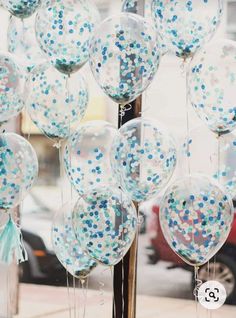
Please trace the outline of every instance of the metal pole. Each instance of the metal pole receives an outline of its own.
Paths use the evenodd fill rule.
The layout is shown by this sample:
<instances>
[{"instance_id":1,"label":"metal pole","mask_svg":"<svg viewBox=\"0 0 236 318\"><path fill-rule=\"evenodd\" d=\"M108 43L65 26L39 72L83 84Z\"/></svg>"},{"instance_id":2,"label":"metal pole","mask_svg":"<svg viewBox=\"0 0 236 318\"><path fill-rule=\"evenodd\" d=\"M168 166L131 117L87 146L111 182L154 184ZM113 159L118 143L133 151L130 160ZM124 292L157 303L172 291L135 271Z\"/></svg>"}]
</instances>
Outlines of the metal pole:
<instances>
[{"instance_id":1,"label":"metal pole","mask_svg":"<svg viewBox=\"0 0 236 318\"><path fill-rule=\"evenodd\" d=\"M137 251L138 243L136 238L133 243L129 251L121 262L114 267L113 286L114 291L113 308L113 318L136 318L136 291L137 269ZM119 116L119 120L118 124L119 128L122 124L124 124L130 120L141 116L142 102L142 96L141 96L131 103L132 106L130 110L127 110L122 118ZM137 14L144 16L145 0L136 0L134 6L128 11ZM119 106L119 113L120 115L121 107L123 106ZM138 214L138 204L136 204L137 212ZM123 11L125 9L123 6Z\"/></svg>"}]
</instances>

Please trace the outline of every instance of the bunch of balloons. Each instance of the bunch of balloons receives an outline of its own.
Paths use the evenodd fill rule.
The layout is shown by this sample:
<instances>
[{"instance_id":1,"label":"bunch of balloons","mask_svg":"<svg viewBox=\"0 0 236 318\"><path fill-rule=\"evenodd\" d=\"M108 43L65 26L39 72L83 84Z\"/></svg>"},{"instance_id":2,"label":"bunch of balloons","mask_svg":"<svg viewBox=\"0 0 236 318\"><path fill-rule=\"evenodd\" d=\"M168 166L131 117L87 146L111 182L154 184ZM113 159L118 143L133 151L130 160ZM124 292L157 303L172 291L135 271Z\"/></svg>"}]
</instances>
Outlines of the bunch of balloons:
<instances>
[{"instance_id":1,"label":"bunch of balloons","mask_svg":"<svg viewBox=\"0 0 236 318\"><path fill-rule=\"evenodd\" d=\"M236 47L234 42L226 40L206 45L215 33L222 17L223 4L221 0L184 1L180 0L147 0L147 16L152 16L152 22L137 14L138 1L124 0L121 14L107 18L99 25L99 14L95 5L89 0L49 0L41 4L41 0L3 0L2 5L12 14L8 30L8 50L22 60L23 68L27 71L26 83L15 57L8 54L0 54L0 125L19 114L25 103L28 113L35 124L46 136L58 142L66 139L62 162L69 180L79 196L77 202L63 205L54 218L52 229L52 240L57 257L68 272L83 280L99 262L110 267L117 264L127 253L136 235L138 221L134 201L139 203L160 195L161 191L168 186L161 204L160 221L166 239L175 252L189 264L199 266L208 261L222 246L230 230L233 215L231 200L220 186L205 176L187 176L167 186L176 168L177 152L172 136L157 122L147 118L140 118L129 121L118 130L106 121L97 121L81 124L87 108L89 97L87 85L80 72L82 66L88 62L95 79L105 94L123 108L142 94L152 82L158 69L161 56L168 50L184 60L192 58L187 72L188 96L198 115L212 131L219 136L228 134L225 147L235 147L235 139L230 134L236 127L236 103L235 99L236 77ZM0 211L8 211L17 206L32 186L37 176L38 166L35 152L26 140L14 134L4 133L0 135ZM0 258L10 263L13 253L6 253L8 247L16 252L18 261L24 260L25 252L21 242L19 229L10 218L0 235ZM218 177L225 177L225 186L235 196L235 174L224 168L213 172ZM188 149L191 142L187 139Z\"/></svg>"},{"instance_id":2,"label":"bunch of balloons","mask_svg":"<svg viewBox=\"0 0 236 318\"><path fill-rule=\"evenodd\" d=\"M78 192L80 196L73 210L72 217L75 233L81 247L87 254L98 262L110 266L117 264L127 252L135 237L137 226L137 213L132 201L141 202L149 199L160 192L163 187L167 184L174 171L176 164L176 150L172 138L161 128L159 123L148 119L141 118L130 121L118 130L110 124L104 121L92 121L84 124L68 139L64 152L64 164L67 175L71 183Z\"/></svg>"}]
</instances>

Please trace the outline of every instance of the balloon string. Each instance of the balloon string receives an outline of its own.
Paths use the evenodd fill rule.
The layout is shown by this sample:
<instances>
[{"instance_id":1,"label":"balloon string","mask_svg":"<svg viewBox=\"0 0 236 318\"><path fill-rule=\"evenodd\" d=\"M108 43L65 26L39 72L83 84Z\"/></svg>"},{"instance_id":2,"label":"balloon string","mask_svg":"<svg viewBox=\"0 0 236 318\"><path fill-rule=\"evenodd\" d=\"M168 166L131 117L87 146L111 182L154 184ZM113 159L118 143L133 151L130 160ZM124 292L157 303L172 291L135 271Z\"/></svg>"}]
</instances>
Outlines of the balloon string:
<instances>
[{"instance_id":1,"label":"balloon string","mask_svg":"<svg viewBox=\"0 0 236 318\"><path fill-rule=\"evenodd\" d=\"M220 156L221 146L220 142L221 140L221 136L219 133L217 140L217 166L218 176L217 174L218 179L218 183L220 183L221 175L220 167L221 165L221 160Z\"/></svg>"},{"instance_id":2,"label":"balloon string","mask_svg":"<svg viewBox=\"0 0 236 318\"><path fill-rule=\"evenodd\" d=\"M194 271L195 287L193 293L193 294L195 297L195 301L197 301L198 297L198 293L200 286L201 288L202 282L199 278L199 272L198 274L199 268L196 266L194 266Z\"/></svg>"},{"instance_id":3,"label":"balloon string","mask_svg":"<svg viewBox=\"0 0 236 318\"><path fill-rule=\"evenodd\" d=\"M6 295L7 299L7 318L10 318L11 314L10 316L10 295L9 280L9 269L10 265L7 265L7 291Z\"/></svg>"},{"instance_id":4,"label":"balloon string","mask_svg":"<svg viewBox=\"0 0 236 318\"><path fill-rule=\"evenodd\" d=\"M207 264L207 279L208 281L211 280L210 273L210 261L208 261ZM211 310L207 309L207 318L211 316L210 315Z\"/></svg>"},{"instance_id":5,"label":"balloon string","mask_svg":"<svg viewBox=\"0 0 236 318\"><path fill-rule=\"evenodd\" d=\"M81 280L81 284L84 300L83 314L83 318L85 318L87 306L87 301L88 285L88 278L85 280ZM84 288L85 283L86 281L86 285Z\"/></svg>"},{"instance_id":6,"label":"balloon string","mask_svg":"<svg viewBox=\"0 0 236 318\"><path fill-rule=\"evenodd\" d=\"M112 284L112 296L113 310L113 314L114 318L116 318L116 304L115 299L114 284L114 266L111 266L110 269Z\"/></svg>"},{"instance_id":7,"label":"balloon string","mask_svg":"<svg viewBox=\"0 0 236 318\"><path fill-rule=\"evenodd\" d=\"M141 116L150 109L150 105L146 106L148 103L148 98L147 89L144 93L144 100L145 108L140 111L139 113Z\"/></svg>"},{"instance_id":8,"label":"balloon string","mask_svg":"<svg viewBox=\"0 0 236 318\"><path fill-rule=\"evenodd\" d=\"M74 300L73 298L74 302L74 318L76 318L77 315L76 314L77 310L76 305L76 280L74 276L73 277L73 296Z\"/></svg>"},{"instance_id":9,"label":"balloon string","mask_svg":"<svg viewBox=\"0 0 236 318\"><path fill-rule=\"evenodd\" d=\"M194 268L195 285L194 291L193 293L195 297L196 313L196 317L198 318L199 316L198 297L198 293L200 286L201 288L202 282L199 278L199 272L198 274L199 269L196 265Z\"/></svg>"},{"instance_id":10,"label":"balloon string","mask_svg":"<svg viewBox=\"0 0 236 318\"><path fill-rule=\"evenodd\" d=\"M215 280L216 276L216 254L213 259L213 266L214 264L213 271L213 280Z\"/></svg>"},{"instance_id":11,"label":"balloon string","mask_svg":"<svg viewBox=\"0 0 236 318\"><path fill-rule=\"evenodd\" d=\"M187 172L189 176L191 174L190 165L190 133L189 116L189 103L188 88L188 84L187 69L186 62L184 59L182 66L183 64L183 71L185 75L185 81L186 99L185 103L186 107L186 127L187 143L186 147L188 148L186 150L187 154Z\"/></svg>"},{"instance_id":12,"label":"balloon string","mask_svg":"<svg viewBox=\"0 0 236 318\"><path fill-rule=\"evenodd\" d=\"M68 305L69 313L69 317L72 318L71 302L70 292L69 279L69 274L67 268L66 269L66 275L67 289L67 293Z\"/></svg>"},{"instance_id":13,"label":"balloon string","mask_svg":"<svg viewBox=\"0 0 236 318\"><path fill-rule=\"evenodd\" d=\"M63 186L63 174L64 176L63 171L63 155L61 147L61 143L59 149L58 147L59 157L59 161L60 177L60 182L61 202L61 206L63 206L64 202Z\"/></svg>"},{"instance_id":14,"label":"balloon string","mask_svg":"<svg viewBox=\"0 0 236 318\"><path fill-rule=\"evenodd\" d=\"M108 269L103 269L100 273L100 279L98 283L99 283L99 292L100 298L99 303L102 307L103 306L105 302L104 297L104 287L105 285L103 281L103 276L105 272Z\"/></svg>"},{"instance_id":15,"label":"balloon string","mask_svg":"<svg viewBox=\"0 0 236 318\"><path fill-rule=\"evenodd\" d=\"M22 46L25 50L25 26L24 19L21 19L22 27L22 40L21 38L22 42Z\"/></svg>"}]
</instances>

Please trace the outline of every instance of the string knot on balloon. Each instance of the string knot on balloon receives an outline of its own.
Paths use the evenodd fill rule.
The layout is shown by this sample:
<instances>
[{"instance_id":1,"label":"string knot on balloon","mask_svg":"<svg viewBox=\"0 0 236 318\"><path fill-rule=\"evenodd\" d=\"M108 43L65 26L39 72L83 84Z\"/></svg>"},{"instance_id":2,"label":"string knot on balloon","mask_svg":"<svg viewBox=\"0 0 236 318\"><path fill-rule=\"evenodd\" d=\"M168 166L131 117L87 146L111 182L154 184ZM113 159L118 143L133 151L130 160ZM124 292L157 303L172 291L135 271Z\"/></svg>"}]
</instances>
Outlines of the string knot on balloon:
<instances>
[{"instance_id":1,"label":"string knot on balloon","mask_svg":"<svg viewBox=\"0 0 236 318\"><path fill-rule=\"evenodd\" d=\"M120 108L119 114L120 118L123 118L127 112L128 112L132 109L132 105L130 104L124 104L126 105L121 105Z\"/></svg>"}]
</instances>

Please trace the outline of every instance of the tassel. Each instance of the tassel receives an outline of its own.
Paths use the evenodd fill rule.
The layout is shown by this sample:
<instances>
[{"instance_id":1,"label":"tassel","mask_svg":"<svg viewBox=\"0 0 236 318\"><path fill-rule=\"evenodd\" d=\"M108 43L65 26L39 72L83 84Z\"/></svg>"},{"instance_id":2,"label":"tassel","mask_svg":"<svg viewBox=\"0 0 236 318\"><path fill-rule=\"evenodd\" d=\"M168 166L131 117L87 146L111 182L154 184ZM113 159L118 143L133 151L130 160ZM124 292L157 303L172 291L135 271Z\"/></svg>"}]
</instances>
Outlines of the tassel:
<instances>
[{"instance_id":1,"label":"tassel","mask_svg":"<svg viewBox=\"0 0 236 318\"><path fill-rule=\"evenodd\" d=\"M24 246L23 241L22 234L20 229L14 221L13 221L11 216L10 215L9 220L4 228L0 234L0 262L6 263L7 264L11 264L13 260L14 256L15 256L17 264L28 260L28 256Z\"/></svg>"}]
</instances>

